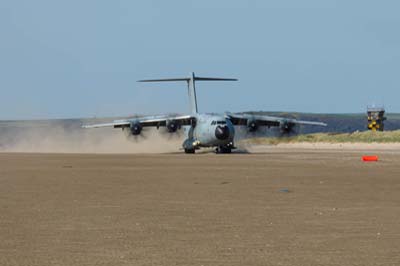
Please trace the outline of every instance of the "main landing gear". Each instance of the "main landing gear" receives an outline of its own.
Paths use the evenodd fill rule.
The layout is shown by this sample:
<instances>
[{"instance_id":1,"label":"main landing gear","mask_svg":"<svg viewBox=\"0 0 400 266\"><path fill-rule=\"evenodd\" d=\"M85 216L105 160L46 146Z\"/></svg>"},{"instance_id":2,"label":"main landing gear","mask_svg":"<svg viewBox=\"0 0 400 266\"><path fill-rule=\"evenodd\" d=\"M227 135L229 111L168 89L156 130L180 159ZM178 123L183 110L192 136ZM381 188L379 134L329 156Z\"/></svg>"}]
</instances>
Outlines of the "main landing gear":
<instances>
[{"instance_id":1,"label":"main landing gear","mask_svg":"<svg viewBox=\"0 0 400 266\"><path fill-rule=\"evenodd\" d=\"M188 154L194 154L195 153L195 149L184 149L185 153Z\"/></svg>"},{"instance_id":2,"label":"main landing gear","mask_svg":"<svg viewBox=\"0 0 400 266\"><path fill-rule=\"evenodd\" d=\"M194 154L195 152L196 145L195 147L194 143L195 145L195 140L193 139L186 139L183 144L184 152L187 154Z\"/></svg>"},{"instance_id":3,"label":"main landing gear","mask_svg":"<svg viewBox=\"0 0 400 266\"><path fill-rule=\"evenodd\" d=\"M225 146L218 146L215 150L216 153L219 154L226 154L231 153L232 149L231 147Z\"/></svg>"}]
</instances>

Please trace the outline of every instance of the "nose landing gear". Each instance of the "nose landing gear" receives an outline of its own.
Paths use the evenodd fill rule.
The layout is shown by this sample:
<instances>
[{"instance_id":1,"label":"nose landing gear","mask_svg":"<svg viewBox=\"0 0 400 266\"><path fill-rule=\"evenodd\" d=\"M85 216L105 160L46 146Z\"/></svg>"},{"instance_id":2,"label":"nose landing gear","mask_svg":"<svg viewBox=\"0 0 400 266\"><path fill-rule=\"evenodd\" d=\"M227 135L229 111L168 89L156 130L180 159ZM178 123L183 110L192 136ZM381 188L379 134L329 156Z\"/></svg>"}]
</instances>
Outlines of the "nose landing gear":
<instances>
[{"instance_id":1,"label":"nose landing gear","mask_svg":"<svg viewBox=\"0 0 400 266\"><path fill-rule=\"evenodd\" d=\"M195 153L195 149L184 149L185 153L188 154L194 154Z\"/></svg>"}]
</instances>

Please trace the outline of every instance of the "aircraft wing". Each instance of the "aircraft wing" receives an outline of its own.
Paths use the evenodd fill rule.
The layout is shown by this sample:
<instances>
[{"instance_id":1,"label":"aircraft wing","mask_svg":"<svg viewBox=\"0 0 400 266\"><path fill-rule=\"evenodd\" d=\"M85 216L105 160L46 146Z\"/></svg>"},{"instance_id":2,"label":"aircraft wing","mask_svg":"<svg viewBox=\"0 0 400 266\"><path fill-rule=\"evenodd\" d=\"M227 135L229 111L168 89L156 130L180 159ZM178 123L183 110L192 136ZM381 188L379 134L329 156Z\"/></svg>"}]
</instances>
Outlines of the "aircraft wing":
<instances>
[{"instance_id":1,"label":"aircraft wing","mask_svg":"<svg viewBox=\"0 0 400 266\"><path fill-rule=\"evenodd\" d=\"M156 116L138 117L119 120L114 120L113 122L107 123L96 124L84 125L81 127L86 128L93 128L108 127L121 128L128 127L134 123L139 123L143 127L155 127L166 126L167 121L173 121L177 122L181 126L186 125L190 125L195 122L195 117L188 115L179 116L171 115L166 115L164 116Z\"/></svg>"},{"instance_id":2,"label":"aircraft wing","mask_svg":"<svg viewBox=\"0 0 400 266\"><path fill-rule=\"evenodd\" d=\"M234 125L248 125L249 121L258 123L256 124L260 126L276 127L289 124L296 125L294 124L304 125L327 126L327 124L322 122L306 121L288 118L263 115L243 114L235 114L229 113L225 115L231 120Z\"/></svg>"}]
</instances>

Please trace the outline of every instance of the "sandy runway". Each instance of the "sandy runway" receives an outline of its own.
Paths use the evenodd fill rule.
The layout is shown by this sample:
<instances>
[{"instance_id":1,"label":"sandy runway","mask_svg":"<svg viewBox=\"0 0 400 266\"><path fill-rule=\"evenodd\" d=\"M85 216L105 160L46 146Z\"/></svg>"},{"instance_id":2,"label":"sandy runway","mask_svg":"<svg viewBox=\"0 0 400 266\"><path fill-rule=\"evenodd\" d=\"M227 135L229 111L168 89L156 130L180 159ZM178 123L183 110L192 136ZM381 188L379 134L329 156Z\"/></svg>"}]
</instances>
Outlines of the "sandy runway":
<instances>
[{"instance_id":1,"label":"sandy runway","mask_svg":"<svg viewBox=\"0 0 400 266\"><path fill-rule=\"evenodd\" d=\"M364 163L360 161L361 151L334 151L276 150L267 153L222 155L202 154L191 156L180 154L144 155L34 154L0 153L0 265L382 265L400 265L400 157L398 153L381 151L379 163Z\"/></svg>"}]
</instances>

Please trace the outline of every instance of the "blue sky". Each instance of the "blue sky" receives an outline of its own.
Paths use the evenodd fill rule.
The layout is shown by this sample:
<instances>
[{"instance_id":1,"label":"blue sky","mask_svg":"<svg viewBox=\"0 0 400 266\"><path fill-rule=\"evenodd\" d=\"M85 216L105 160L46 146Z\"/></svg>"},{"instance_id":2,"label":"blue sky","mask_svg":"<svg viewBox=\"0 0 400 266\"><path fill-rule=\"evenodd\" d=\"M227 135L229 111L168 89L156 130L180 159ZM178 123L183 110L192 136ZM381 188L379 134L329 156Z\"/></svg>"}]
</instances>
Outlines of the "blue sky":
<instances>
[{"instance_id":1,"label":"blue sky","mask_svg":"<svg viewBox=\"0 0 400 266\"><path fill-rule=\"evenodd\" d=\"M181 113L188 112L187 92L184 84L138 84L137 79L186 76L191 70L202 76L237 77L240 82L198 83L197 87L200 112L213 112L258 110L342 113L340 112L364 112L366 104L384 104L389 112L400 112L400 48L400 1L310 1L235 1L231 0L215 1L208 0L196 1L78 1L74 0L64 1L44 0L31 1L5 0L0 2L0 90L1 94L0 119L26 119L107 116L121 116L133 114Z\"/></svg>"}]
</instances>

